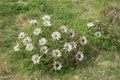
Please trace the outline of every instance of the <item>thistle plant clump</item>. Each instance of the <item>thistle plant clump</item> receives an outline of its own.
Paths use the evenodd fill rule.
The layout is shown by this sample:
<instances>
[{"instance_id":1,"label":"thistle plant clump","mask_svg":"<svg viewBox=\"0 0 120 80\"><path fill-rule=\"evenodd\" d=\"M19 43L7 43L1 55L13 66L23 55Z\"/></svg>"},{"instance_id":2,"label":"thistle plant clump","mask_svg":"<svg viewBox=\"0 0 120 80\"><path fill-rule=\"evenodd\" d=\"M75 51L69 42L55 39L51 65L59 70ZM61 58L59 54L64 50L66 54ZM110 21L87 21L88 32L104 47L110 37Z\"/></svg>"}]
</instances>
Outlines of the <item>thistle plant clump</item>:
<instances>
[{"instance_id":1,"label":"thistle plant clump","mask_svg":"<svg viewBox=\"0 0 120 80\"><path fill-rule=\"evenodd\" d=\"M86 50L85 48L89 48L85 46L89 44L88 43L89 41L87 36L85 35L83 35L79 32L77 32L72 29L67 29L69 28L65 25L62 25L58 27L55 29L51 22L51 18L49 15L45 15L42 17L43 23L40 27L37 20L30 20L31 30L32 31L24 32L20 32L18 35L18 39L17 43L14 47L15 54L18 55L21 59L26 58L29 64L26 65L29 66L37 66L38 69L43 69L43 68L48 70L59 71L65 70L70 67L74 68L77 67L81 66L86 58L85 54ZM101 33L102 32L98 31L91 36L101 37ZM91 22L86 25L88 28L88 29L93 27L95 25ZM87 55L89 55L88 53Z\"/></svg>"}]
</instances>

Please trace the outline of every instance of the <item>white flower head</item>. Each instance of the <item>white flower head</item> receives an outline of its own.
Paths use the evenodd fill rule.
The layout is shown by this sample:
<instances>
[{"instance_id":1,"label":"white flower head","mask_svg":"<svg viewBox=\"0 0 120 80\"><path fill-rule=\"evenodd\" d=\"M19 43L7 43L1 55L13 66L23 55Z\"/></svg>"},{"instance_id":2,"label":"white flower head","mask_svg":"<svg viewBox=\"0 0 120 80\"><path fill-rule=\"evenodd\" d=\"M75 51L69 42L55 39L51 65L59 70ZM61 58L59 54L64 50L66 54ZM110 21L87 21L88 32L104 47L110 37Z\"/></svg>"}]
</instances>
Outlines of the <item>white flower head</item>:
<instances>
[{"instance_id":1,"label":"white flower head","mask_svg":"<svg viewBox=\"0 0 120 80\"><path fill-rule=\"evenodd\" d=\"M85 36L81 36L80 39L80 44L82 45L86 45L87 44L87 40Z\"/></svg>"},{"instance_id":2,"label":"white flower head","mask_svg":"<svg viewBox=\"0 0 120 80\"><path fill-rule=\"evenodd\" d=\"M43 46L44 45L47 43L47 39L43 38L42 37L39 41L39 45Z\"/></svg>"},{"instance_id":3,"label":"white flower head","mask_svg":"<svg viewBox=\"0 0 120 80\"><path fill-rule=\"evenodd\" d=\"M41 28L37 28L33 31L34 35L38 35L42 33Z\"/></svg>"},{"instance_id":4,"label":"white flower head","mask_svg":"<svg viewBox=\"0 0 120 80\"><path fill-rule=\"evenodd\" d=\"M89 22L87 25L88 28L91 28L95 25L91 22Z\"/></svg>"},{"instance_id":5,"label":"white flower head","mask_svg":"<svg viewBox=\"0 0 120 80\"><path fill-rule=\"evenodd\" d=\"M59 40L61 38L61 34L58 32L53 32L52 35L51 35L54 40Z\"/></svg>"},{"instance_id":6,"label":"white flower head","mask_svg":"<svg viewBox=\"0 0 120 80\"><path fill-rule=\"evenodd\" d=\"M47 21L49 21L50 20L50 16L48 15L44 15L42 19L42 20Z\"/></svg>"},{"instance_id":7,"label":"white flower head","mask_svg":"<svg viewBox=\"0 0 120 80\"><path fill-rule=\"evenodd\" d=\"M32 51L34 48L33 44L31 43L30 43L26 45L26 50L28 51Z\"/></svg>"},{"instance_id":8,"label":"white flower head","mask_svg":"<svg viewBox=\"0 0 120 80\"><path fill-rule=\"evenodd\" d=\"M30 20L30 24L33 25L37 24L37 20L33 19L34 20Z\"/></svg>"},{"instance_id":9,"label":"white flower head","mask_svg":"<svg viewBox=\"0 0 120 80\"><path fill-rule=\"evenodd\" d=\"M67 33L67 30L68 32L66 25L65 27L64 25L60 27L61 32L63 33Z\"/></svg>"},{"instance_id":10,"label":"white flower head","mask_svg":"<svg viewBox=\"0 0 120 80\"><path fill-rule=\"evenodd\" d=\"M69 43L71 44L73 49L77 48L77 43L73 41Z\"/></svg>"},{"instance_id":11,"label":"white flower head","mask_svg":"<svg viewBox=\"0 0 120 80\"><path fill-rule=\"evenodd\" d=\"M25 38L26 34L24 32L20 32L18 36L19 40L21 38Z\"/></svg>"},{"instance_id":12,"label":"white flower head","mask_svg":"<svg viewBox=\"0 0 120 80\"><path fill-rule=\"evenodd\" d=\"M98 31L94 33L94 36L99 37L101 37L101 32Z\"/></svg>"},{"instance_id":13,"label":"white flower head","mask_svg":"<svg viewBox=\"0 0 120 80\"><path fill-rule=\"evenodd\" d=\"M75 59L79 59L77 60L82 61L84 58L83 52L79 51L78 51L75 57L77 58Z\"/></svg>"},{"instance_id":14,"label":"white flower head","mask_svg":"<svg viewBox=\"0 0 120 80\"><path fill-rule=\"evenodd\" d=\"M74 30L70 30L68 33L72 39L75 35L75 34Z\"/></svg>"},{"instance_id":15,"label":"white flower head","mask_svg":"<svg viewBox=\"0 0 120 80\"><path fill-rule=\"evenodd\" d=\"M61 57L61 53L60 50L56 49L52 51L52 56L55 57Z\"/></svg>"},{"instance_id":16,"label":"white flower head","mask_svg":"<svg viewBox=\"0 0 120 80\"><path fill-rule=\"evenodd\" d=\"M14 51L19 51L20 49L18 42L16 46L14 46Z\"/></svg>"},{"instance_id":17,"label":"white flower head","mask_svg":"<svg viewBox=\"0 0 120 80\"><path fill-rule=\"evenodd\" d=\"M50 21L43 21L43 25L46 27L50 27L52 25Z\"/></svg>"},{"instance_id":18,"label":"white flower head","mask_svg":"<svg viewBox=\"0 0 120 80\"><path fill-rule=\"evenodd\" d=\"M32 42L32 39L29 37L27 37L23 39L24 46L25 45L26 45Z\"/></svg>"},{"instance_id":19,"label":"white flower head","mask_svg":"<svg viewBox=\"0 0 120 80\"><path fill-rule=\"evenodd\" d=\"M64 49L68 52L72 51L72 45L69 43L65 43L64 45Z\"/></svg>"},{"instance_id":20,"label":"white flower head","mask_svg":"<svg viewBox=\"0 0 120 80\"><path fill-rule=\"evenodd\" d=\"M33 55L31 60L32 60L34 64L39 64L41 56L37 55L39 54L35 54Z\"/></svg>"},{"instance_id":21,"label":"white flower head","mask_svg":"<svg viewBox=\"0 0 120 80\"><path fill-rule=\"evenodd\" d=\"M53 65L54 70L57 71L61 70L62 66L62 63L58 61L55 61Z\"/></svg>"},{"instance_id":22,"label":"white flower head","mask_svg":"<svg viewBox=\"0 0 120 80\"><path fill-rule=\"evenodd\" d=\"M44 46L42 46L40 50L45 54L47 54L48 50L49 50L48 47Z\"/></svg>"}]
</instances>

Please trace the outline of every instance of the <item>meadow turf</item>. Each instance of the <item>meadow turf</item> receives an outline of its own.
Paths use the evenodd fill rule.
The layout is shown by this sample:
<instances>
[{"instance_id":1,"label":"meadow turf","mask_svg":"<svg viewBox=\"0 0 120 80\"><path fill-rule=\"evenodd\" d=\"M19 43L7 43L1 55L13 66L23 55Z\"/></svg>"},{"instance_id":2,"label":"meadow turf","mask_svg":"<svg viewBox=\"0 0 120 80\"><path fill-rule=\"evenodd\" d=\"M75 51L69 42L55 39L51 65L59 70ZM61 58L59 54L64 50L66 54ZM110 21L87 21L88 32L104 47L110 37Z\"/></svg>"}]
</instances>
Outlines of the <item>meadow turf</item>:
<instances>
[{"instance_id":1,"label":"meadow turf","mask_svg":"<svg viewBox=\"0 0 120 80\"><path fill-rule=\"evenodd\" d=\"M120 78L120 26L120 1L118 0L0 0L0 80L119 80ZM109 34L108 38L102 42L98 43L92 43L101 46L100 50L94 52L93 56L96 58L92 60L87 62L85 67L81 67L80 69L74 69L69 71L69 70L63 73L58 73L54 72L54 73L50 75L40 70L33 72L29 71L29 68L23 69L24 63L23 65L22 61L17 62L17 59L12 57L13 53L13 46L15 45L17 38L18 34L22 31L27 31L31 30L29 22L32 19L36 19L40 21L41 21L41 17L46 14L50 14L51 16L51 21L55 28L59 26L64 24L65 26L66 24L69 29L72 29L78 32L81 31L86 32L86 30L88 30L86 26L88 22L94 22L98 19L101 23L101 25L105 26L105 29ZM89 31L86 33L82 33L82 34L86 35L85 34L89 33ZM43 22L39 22L39 24L41 23Z\"/></svg>"}]
</instances>

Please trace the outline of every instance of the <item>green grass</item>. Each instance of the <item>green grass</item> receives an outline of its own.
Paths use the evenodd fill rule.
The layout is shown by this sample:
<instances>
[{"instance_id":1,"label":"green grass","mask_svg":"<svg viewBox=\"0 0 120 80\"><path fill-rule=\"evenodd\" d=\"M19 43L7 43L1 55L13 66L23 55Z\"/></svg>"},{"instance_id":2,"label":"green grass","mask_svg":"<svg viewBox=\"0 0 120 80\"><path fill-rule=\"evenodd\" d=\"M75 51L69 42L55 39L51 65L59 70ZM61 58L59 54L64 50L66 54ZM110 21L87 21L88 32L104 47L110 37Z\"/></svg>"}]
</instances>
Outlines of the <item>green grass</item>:
<instances>
[{"instance_id":1,"label":"green grass","mask_svg":"<svg viewBox=\"0 0 120 80\"><path fill-rule=\"evenodd\" d=\"M120 47L120 43L117 42L117 40L120 40L120 27L119 29L120 23L120 1L118 0L98 0L100 1L92 0L23 0L22 2L18 2L18 0L0 0L0 44L1 42L0 49L0 80L35 80L35 78L38 78L38 80L56 80L54 79L60 80L58 79L65 80L119 80L120 76ZM22 31L28 29L29 29L30 25L28 24L29 20L34 18L39 20L40 21L41 21L41 17L45 14L49 14L53 17L51 21L53 25L57 27L63 24L68 26L70 28L68 29L73 29L77 31L83 31L82 35L83 34L87 34L83 32L86 30L86 24L89 22L95 22L95 20L100 20L105 26L106 27L102 29L108 31L110 36L107 37L110 37L106 40L101 41L104 42L101 44L97 44L100 41L92 44L96 44L99 46L101 46L101 50L97 55L95 60L86 63L87 66L80 69L78 69L67 71L63 73L58 73L54 72L51 76L40 70L34 72L33 71L31 76L31 72L21 69L25 66L24 65L21 60L19 63L13 64L13 59L11 59L11 55L13 54L13 46L15 43L17 39L17 34ZM38 22L41 23L43 22Z\"/></svg>"}]
</instances>

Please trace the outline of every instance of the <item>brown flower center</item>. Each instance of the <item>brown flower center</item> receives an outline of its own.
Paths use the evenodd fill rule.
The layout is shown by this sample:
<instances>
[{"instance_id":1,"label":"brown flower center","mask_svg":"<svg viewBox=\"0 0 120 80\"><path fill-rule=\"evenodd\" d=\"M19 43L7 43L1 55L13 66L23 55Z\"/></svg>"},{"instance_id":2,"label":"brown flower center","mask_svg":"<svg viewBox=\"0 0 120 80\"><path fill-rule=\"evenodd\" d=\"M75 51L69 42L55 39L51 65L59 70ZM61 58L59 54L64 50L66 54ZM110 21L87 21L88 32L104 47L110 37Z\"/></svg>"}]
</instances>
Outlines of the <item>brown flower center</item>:
<instances>
[{"instance_id":1,"label":"brown flower center","mask_svg":"<svg viewBox=\"0 0 120 80\"><path fill-rule=\"evenodd\" d=\"M36 57L35 60L36 62L38 59L38 57Z\"/></svg>"},{"instance_id":2,"label":"brown flower center","mask_svg":"<svg viewBox=\"0 0 120 80\"><path fill-rule=\"evenodd\" d=\"M86 40L82 39L82 43L83 42Z\"/></svg>"},{"instance_id":3,"label":"brown flower center","mask_svg":"<svg viewBox=\"0 0 120 80\"><path fill-rule=\"evenodd\" d=\"M78 58L81 58L81 55L79 53Z\"/></svg>"},{"instance_id":4,"label":"brown flower center","mask_svg":"<svg viewBox=\"0 0 120 80\"><path fill-rule=\"evenodd\" d=\"M59 64L56 64L56 67L59 67Z\"/></svg>"},{"instance_id":5,"label":"brown flower center","mask_svg":"<svg viewBox=\"0 0 120 80\"><path fill-rule=\"evenodd\" d=\"M58 52L55 52L56 55L58 55Z\"/></svg>"}]
</instances>

